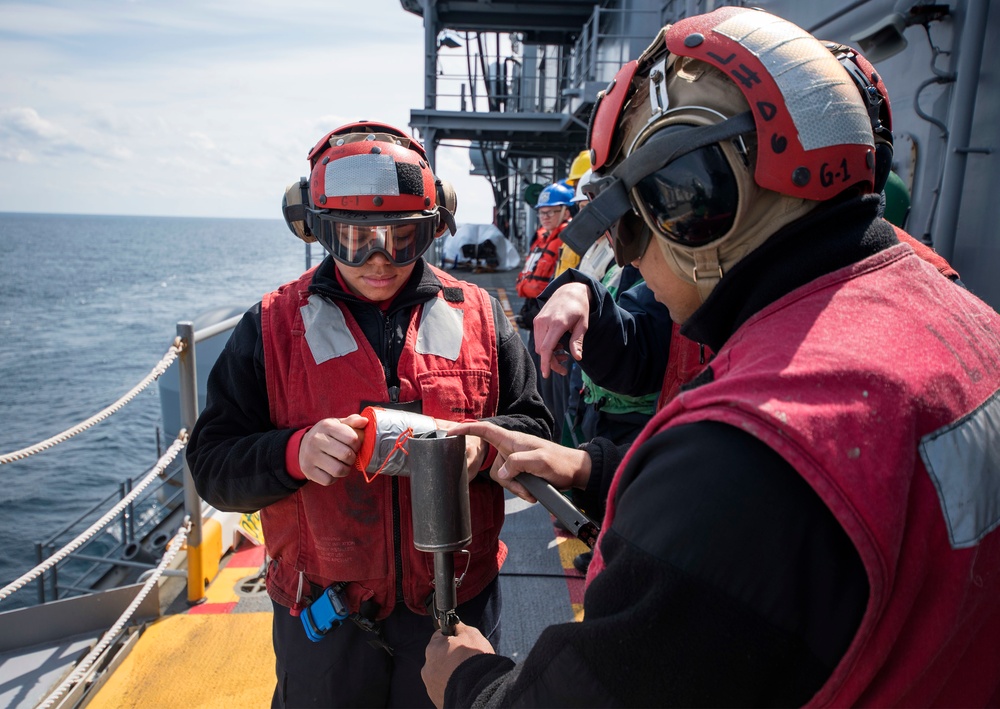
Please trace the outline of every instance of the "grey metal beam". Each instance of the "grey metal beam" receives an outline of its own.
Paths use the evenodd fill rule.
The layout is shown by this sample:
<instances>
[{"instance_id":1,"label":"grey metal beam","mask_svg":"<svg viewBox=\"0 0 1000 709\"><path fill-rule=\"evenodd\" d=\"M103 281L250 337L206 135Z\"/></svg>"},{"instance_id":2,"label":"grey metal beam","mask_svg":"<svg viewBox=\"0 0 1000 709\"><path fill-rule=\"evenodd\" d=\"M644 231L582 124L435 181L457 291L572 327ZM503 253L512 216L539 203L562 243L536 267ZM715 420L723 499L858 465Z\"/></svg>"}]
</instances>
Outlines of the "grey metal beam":
<instances>
[{"instance_id":1,"label":"grey metal beam","mask_svg":"<svg viewBox=\"0 0 1000 709\"><path fill-rule=\"evenodd\" d=\"M555 113L470 112L456 111L425 110L411 109L409 126L417 128L434 127L443 135L457 131L473 134L501 134L530 132L545 133L556 133L564 131L574 126L574 120L567 114Z\"/></svg>"},{"instance_id":2,"label":"grey metal beam","mask_svg":"<svg viewBox=\"0 0 1000 709\"><path fill-rule=\"evenodd\" d=\"M940 200L932 232L932 245L947 260L954 260L956 239L969 152L990 152L985 146L970 145L977 93L981 80L982 60L989 9L989 2L985 0L971 0L966 6L964 20L956 44L958 51L955 91L952 98L952 115L945 158Z\"/></svg>"},{"instance_id":3,"label":"grey metal beam","mask_svg":"<svg viewBox=\"0 0 1000 709\"><path fill-rule=\"evenodd\" d=\"M572 117L565 114L533 113L529 114L452 112L440 111L420 111L413 109L411 113L410 126L419 130L424 143L437 145L446 140L468 140L499 147L510 157L520 156L533 157L562 157L576 154L585 142L585 128Z\"/></svg>"},{"instance_id":4,"label":"grey metal beam","mask_svg":"<svg viewBox=\"0 0 1000 709\"><path fill-rule=\"evenodd\" d=\"M524 34L527 41L561 44L568 42L572 36L579 32L592 14L594 6L600 4L589 0L505 0L492 0L488 2L478 2L466 0L436 0L434 8L438 24L442 27L455 30L506 32L519 32ZM412 0L401 0L402 8L414 14L423 15L424 9L419 2Z\"/></svg>"}]
</instances>

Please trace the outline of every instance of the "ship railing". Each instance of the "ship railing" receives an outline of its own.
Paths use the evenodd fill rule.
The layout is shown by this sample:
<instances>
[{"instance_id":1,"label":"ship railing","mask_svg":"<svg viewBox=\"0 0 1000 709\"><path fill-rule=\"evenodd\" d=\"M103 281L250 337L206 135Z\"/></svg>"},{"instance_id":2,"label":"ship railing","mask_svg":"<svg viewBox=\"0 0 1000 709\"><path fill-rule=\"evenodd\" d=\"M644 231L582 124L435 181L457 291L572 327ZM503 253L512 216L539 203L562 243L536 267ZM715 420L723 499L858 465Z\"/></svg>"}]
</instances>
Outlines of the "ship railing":
<instances>
[{"instance_id":1,"label":"ship railing","mask_svg":"<svg viewBox=\"0 0 1000 709\"><path fill-rule=\"evenodd\" d=\"M0 602L38 578L77 551L112 522L120 517L129 506L133 504L142 492L161 476L166 468L187 444L187 431L184 430L161 457L156 464L137 486L99 519L64 546L17 579L0 589Z\"/></svg>"},{"instance_id":2,"label":"ship railing","mask_svg":"<svg viewBox=\"0 0 1000 709\"><path fill-rule=\"evenodd\" d=\"M212 519L208 544L201 544L203 501L198 497L184 456L180 455L185 486L172 496L184 496L184 518L178 526L170 516L157 525L171 535L158 562L108 558L107 553L90 554L88 546L98 534L114 527L123 540L134 540L143 527L134 520L146 492L170 483L166 471L187 446L188 434L197 416L197 382L194 344L234 327L241 315L195 332L191 322L177 323L177 338L153 372L122 399L85 422L36 445L0 457L1 463L9 463L51 448L113 414L178 360L182 422L178 435L149 472L136 484L127 480L119 492L117 503L94 523L18 579L0 589L0 602L35 580L44 588L43 574L52 572L54 585L57 566L71 558L78 563L91 565L88 571L62 587L81 594L58 603L17 609L0 615L4 620L4 647L10 649L12 638L19 638L27 645L50 642L68 634L104 631L85 657L75 662L62 681L38 707L75 707L87 702L87 694L100 685L99 675L114 664L112 658L135 642L142 631L136 632L136 619L144 621L158 617L162 612L157 590L164 576L187 576L188 602L193 605L206 599L207 576L213 576L226 547L221 543L220 524ZM110 562L142 572L134 584L97 593L84 582L88 575ZM57 540L100 508L96 506L38 547L53 547ZM186 550L184 561L187 571L176 570L175 558L182 549ZM161 500L165 507L176 508L176 499ZM114 623L110 619L123 608ZM109 503L116 494L103 501Z\"/></svg>"},{"instance_id":3,"label":"ship railing","mask_svg":"<svg viewBox=\"0 0 1000 709\"><path fill-rule=\"evenodd\" d=\"M161 376L178 357L184 348L184 343L178 337L150 373L124 395L112 404L80 423L62 432L31 446L8 453L0 455L0 465L11 463L41 452L66 441L84 431L103 421L119 411L152 383Z\"/></svg>"},{"instance_id":4,"label":"ship railing","mask_svg":"<svg viewBox=\"0 0 1000 709\"><path fill-rule=\"evenodd\" d=\"M431 108L442 111L524 113L552 113L569 111L576 105L593 100L597 90L605 87L624 63L638 54L651 40L650 27L659 27L662 15L659 10L641 10L596 6L573 46L523 44L516 35L488 31L453 33L461 39L453 44L439 45L436 54L435 87L429 98ZM464 46L464 53L444 48Z\"/></svg>"},{"instance_id":5,"label":"ship railing","mask_svg":"<svg viewBox=\"0 0 1000 709\"><path fill-rule=\"evenodd\" d=\"M174 520L183 503L183 491L175 478L179 477L177 466L171 464L159 478L123 509L120 515L99 534L94 536L64 560L38 577L38 603L122 584L142 572L154 568L176 526ZM123 500L134 488L136 480L129 478L119 485L119 489L99 501L43 540L35 543L36 561L39 565L67 540L74 537L104 510Z\"/></svg>"},{"instance_id":6,"label":"ship railing","mask_svg":"<svg viewBox=\"0 0 1000 709\"><path fill-rule=\"evenodd\" d=\"M176 359L179 369L182 428L178 436L149 473L135 486L128 480L118 502L98 520L57 551L42 559L43 552L52 550L57 540L98 509L94 508L36 547L39 558L35 567L0 590L0 602L35 580L39 579L39 600L46 601L44 573L51 572L50 580L56 598L60 596L57 566L72 558L76 564L84 564L84 570L62 588L75 592L88 590L83 582L98 573L98 567L108 564L147 570L155 566L151 559L115 559L107 548L94 554L89 546L97 534L116 521L125 547L135 542L134 517L140 495L156 481L164 485L169 477L164 472L186 445L188 432L193 426L198 414L197 380L194 344L232 328L242 316L236 316L196 332L191 321L177 323L177 336L163 357L148 375L120 399L81 423L34 445L0 456L0 465L14 462L49 449L88 429L119 411L168 369ZM187 551L188 602L197 603L205 598L205 567L210 568L213 560L201 547L203 503L197 494L185 459L181 455L183 483L184 512L188 520Z\"/></svg>"},{"instance_id":7,"label":"ship railing","mask_svg":"<svg viewBox=\"0 0 1000 709\"><path fill-rule=\"evenodd\" d=\"M75 664L71 672L46 698L37 705L38 709L49 709L53 707L74 707L83 703L86 692L94 687L93 677L99 670L107 653L114 652L114 648L121 640L127 627L146 599L160 581L161 576L169 573L169 567L184 544L190 528L190 520L185 518L184 522L168 545L159 563L147 576L142 587L136 594L132 601L100 639L84 657Z\"/></svg>"},{"instance_id":8,"label":"ship railing","mask_svg":"<svg viewBox=\"0 0 1000 709\"><path fill-rule=\"evenodd\" d=\"M646 9L606 8L596 5L590 18L584 25L571 53L570 82L575 88L582 89L592 82L598 82L603 89L623 65L638 55L653 38L649 31L653 27L653 36L662 24L662 10ZM644 31L637 33L630 29L641 26Z\"/></svg>"}]
</instances>

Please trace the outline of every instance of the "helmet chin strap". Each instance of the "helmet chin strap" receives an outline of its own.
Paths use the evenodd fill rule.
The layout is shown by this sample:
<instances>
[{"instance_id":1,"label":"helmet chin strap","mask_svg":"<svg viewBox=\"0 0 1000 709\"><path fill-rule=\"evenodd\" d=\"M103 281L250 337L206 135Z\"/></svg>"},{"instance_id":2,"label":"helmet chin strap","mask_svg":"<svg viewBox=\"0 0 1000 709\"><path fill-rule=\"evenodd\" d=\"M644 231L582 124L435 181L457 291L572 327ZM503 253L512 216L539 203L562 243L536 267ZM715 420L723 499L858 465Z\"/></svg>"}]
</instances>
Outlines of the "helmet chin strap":
<instances>
[{"instance_id":1,"label":"helmet chin strap","mask_svg":"<svg viewBox=\"0 0 1000 709\"><path fill-rule=\"evenodd\" d=\"M724 275L718 248L711 248L694 252L694 267L692 273L692 278L698 290L701 303L705 300Z\"/></svg>"}]
</instances>

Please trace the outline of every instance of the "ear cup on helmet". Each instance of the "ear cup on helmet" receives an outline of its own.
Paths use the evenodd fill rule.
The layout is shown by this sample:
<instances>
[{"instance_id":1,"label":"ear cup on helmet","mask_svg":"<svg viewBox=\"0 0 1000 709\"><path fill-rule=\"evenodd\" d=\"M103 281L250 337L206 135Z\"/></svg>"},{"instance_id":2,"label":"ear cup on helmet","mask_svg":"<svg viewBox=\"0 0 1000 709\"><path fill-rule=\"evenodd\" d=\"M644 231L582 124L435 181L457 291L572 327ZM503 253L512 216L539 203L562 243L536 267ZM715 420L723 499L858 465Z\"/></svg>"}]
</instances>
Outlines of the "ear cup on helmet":
<instances>
[{"instance_id":1,"label":"ear cup on helmet","mask_svg":"<svg viewBox=\"0 0 1000 709\"><path fill-rule=\"evenodd\" d=\"M443 234L446 228L453 234L457 231L457 226L454 217L457 210L457 195L451 183L437 178L435 183L436 191L436 200L440 215L438 231L438 236Z\"/></svg>"},{"instance_id":2,"label":"ear cup on helmet","mask_svg":"<svg viewBox=\"0 0 1000 709\"><path fill-rule=\"evenodd\" d=\"M308 193L309 187L309 179L303 176L297 182L293 183L286 188L282 201L282 212L287 226L297 237L308 243L317 242L316 236L312 234L309 224L307 208L309 201Z\"/></svg>"},{"instance_id":3,"label":"ear cup on helmet","mask_svg":"<svg viewBox=\"0 0 1000 709\"><path fill-rule=\"evenodd\" d=\"M832 42L824 42L824 46L836 57L853 81L867 107L874 137L875 151L875 159L873 183L873 192L877 194L883 192L890 172L893 153L892 114L888 93L884 84L878 74L868 60L852 47Z\"/></svg>"}]
</instances>

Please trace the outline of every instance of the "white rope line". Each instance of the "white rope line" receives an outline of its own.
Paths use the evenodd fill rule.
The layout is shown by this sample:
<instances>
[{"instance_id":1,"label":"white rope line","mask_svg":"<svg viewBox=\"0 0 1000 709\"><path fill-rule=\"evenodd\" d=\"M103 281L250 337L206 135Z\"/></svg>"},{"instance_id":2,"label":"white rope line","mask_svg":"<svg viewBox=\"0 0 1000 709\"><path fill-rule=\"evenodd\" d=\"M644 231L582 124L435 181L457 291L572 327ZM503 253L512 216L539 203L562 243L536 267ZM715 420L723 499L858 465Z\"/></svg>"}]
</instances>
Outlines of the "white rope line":
<instances>
[{"instance_id":1,"label":"white rope line","mask_svg":"<svg viewBox=\"0 0 1000 709\"><path fill-rule=\"evenodd\" d=\"M55 436L51 437L32 446L11 452L0 456L0 465L20 460L36 453L43 451L68 439L104 420L122 408L165 372L183 350L185 346L178 336L158 364L151 371L148 375L126 394L108 407L81 423Z\"/></svg>"},{"instance_id":2,"label":"white rope line","mask_svg":"<svg viewBox=\"0 0 1000 709\"><path fill-rule=\"evenodd\" d=\"M38 577L78 548L114 519L124 509L152 482L156 479L184 447L188 439L187 429L182 429L177 438L165 452L150 472L133 490L108 512L90 527L61 549L37 566L0 590L0 602Z\"/></svg>"},{"instance_id":3,"label":"white rope line","mask_svg":"<svg viewBox=\"0 0 1000 709\"><path fill-rule=\"evenodd\" d=\"M63 683L46 698L38 707L42 709L47 709L52 706L67 692L84 678L92 666L118 636L144 600L185 541L190 528L190 517L185 517L184 523L170 542L159 564L132 602L86 657L81 661Z\"/></svg>"}]
</instances>

